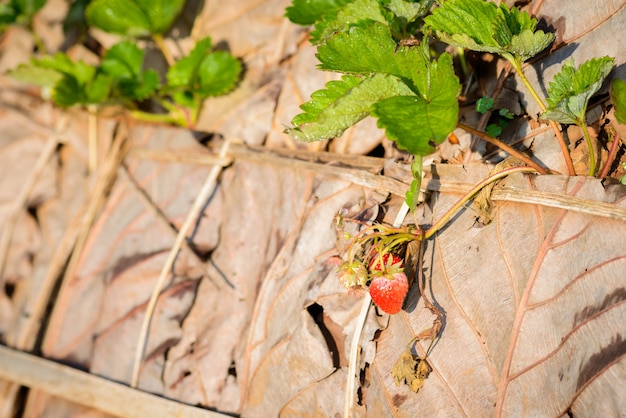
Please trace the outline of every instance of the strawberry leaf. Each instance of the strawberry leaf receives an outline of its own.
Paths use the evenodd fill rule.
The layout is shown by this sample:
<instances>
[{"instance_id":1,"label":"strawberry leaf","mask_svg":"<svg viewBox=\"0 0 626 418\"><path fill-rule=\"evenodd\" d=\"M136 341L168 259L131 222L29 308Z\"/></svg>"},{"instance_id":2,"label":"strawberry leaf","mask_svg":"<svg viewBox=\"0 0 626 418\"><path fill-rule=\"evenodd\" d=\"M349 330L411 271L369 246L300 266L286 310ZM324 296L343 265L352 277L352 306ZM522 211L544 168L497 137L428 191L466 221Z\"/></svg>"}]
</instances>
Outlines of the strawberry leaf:
<instances>
[{"instance_id":1,"label":"strawberry leaf","mask_svg":"<svg viewBox=\"0 0 626 418\"><path fill-rule=\"evenodd\" d=\"M548 109L542 114L543 118L566 124L579 124L583 122L589 100L601 87L604 80L611 70L614 63L614 58L606 56L605 57L589 59L576 70L572 59L565 62L560 72L556 74L553 81L549 84L547 101Z\"/></svg>"},{"instance_id":2,"label":"strawberry leaf","mask_svg":"<svg viewBox=\"0 0 626 418\"><path fill-rule=\"evenodd\" d=\"M115 45L108 50L103 58L100 66L103 72L115 80L115 89L122 99L141 100L145 99L155 92L159 86L159 79L158 75L154 70L142 71L144 52L135 43L128 41L124 41Z\"/></svg>"},{"instance_id":3,"label":"strawberry leaf","mask_svg":"<svg viewBox=\"0 0 626 418\"><path fill-rule=\"evenodd\" d=\"M184 0L93 0L86 9L87 20L93 25L107 32L136 37L158 34L162 34L169 28L184 6Z\"/></svg>"},{"instance_id":4,"label":"strawberry leaf","mask_svg":"<svg viewBox=\"0 0 626 418\"><path fill-rule=\"evenodd\" d=\"M384 15L379 1L375 0L356 0L347 4L337 11L336 15L332 16L326 16L325 19L317 21L315 25L315 30L311 32L311 38L310 42L315 45L319 44L337 32L342 32L353 26L359 26L363 27L371 25L374 21L386 24L387 20Z\"/></svg>"},{"instance_id":5,"label":"strawberry leaf","mask_svg":"<svg viewBox=\"0 0 626 418\"><path fill-rule=\"evenodd\" d=\"M318 68L322 69L355 74L369 74L376 73L391 74L404 80L409 84L418 84L423 78L428 61L421 49L403 46L398 47L396 43L392 38L389 28L377 23L366 28L352 27L347 32L338 34L328 40L326 44L319 47L317 56L321 63Z\"/></svg>"},{"instance_id":6,"label":"strawberry leaf","mask_svg":"<svg viewBox=\"0 0 626 418\"><path fill-rule=\"evenodd\" d=\"M306 112L297 116L292 120L293 127L284 131L298 140L308 142L333 138L341 135L345 130L370 114L372 104L380 100L394 96L413 94L410 88L395 76L378 74L363 79L352 76L345 76L339 81L332 81L326 84L326 89L318 91L312 94L312 100L300 106Z\"/></svg>"},{"instance_id":7,"label":"strawberry leaf","mask_svg":"<svg viewBox=\"0 0 626 418\"><path fill-rule=\"evenodd\" d=\"M626 82L620 79L616 79L612 81L611 90L611 97L613 104L615 107L615 116L617 120L620 124L626 125Z\"/></svg>"},{"instance_id":8,"label":"strawberry leaf","mask_svg":"<svg viewBox=\"0 0 626 418\"><path fill-rule=\"evenodd\" d=\"M535 32L537 21L525 12L521 12L516 8L509 9L504 2L499 7L494 3L481 0L448 0L440 7L435 9L431 15L425 18L426 28L446 43L473 50L500 54L509 61L523 62L541 51L551 44L554 39L554 35L540 30Z\"/></svg>"},{"instance_id":9,"label":"strawberry leaf","mask_svg":"<svg viewBox=\"0 0 626 418\"><path fill-rule=\"evenodd\" d=\"M225 51L215 51L205 57L198 68L197 75L197 92L204 96L214 96L224 94L232 90L235 86L239 78L242 69L240 61Z\"/></svg>"},{"instance_id":10,"label":"strawberry leaf","mask_svg":"<svg viewBox=\"0 0 626 418\"><path fill-rule=\"evenodd\" d=\"M396 141L398 147L416 155L425 155L434 151L434 146L444 141L457 124L459 108L457 98L460 91L460 84L454 73L451 55L443 54L438 61L432 62L424 79L418 95L414 96L400 95L383 100L373 105L373 115L378 118L378 126L385 129L389 139Z\"/></svg>"},{"instance_id":11,"label":"strawberry leaf","mask_svg":"<svg viewBox=\"0 0 626 418\"><path fill-rule=\"evenodd\" d=\"M14 79L23 83L37 85L35 86L47 87L51 88L62 78L62 74L55 70L47 68L44 68L30 64L21 64L16 68L8 72L8 75Z\"/></svg>"},{"instance_id":12,"label":"strawberry leaf","mask_svg":"<svg viewBox=\"0 0 626 418\"><path fill-rule=\"evenodd\" d=\"M227 52L221 51L211 51L211 39L207 37L199 41L189 55L179 61L169 69L167 75L168 87L177 90L188 90L194 94L206 97L223 94L233 89L238 81L242 69L240 61Z\"/></svg>"},{"instance_id":13,"label":"strawberry leaf","mask_svg":"<svg viewBox=\"0 0 626 418\"><path fill-rule=\"evenodd\" d=\"M47 0L11 0L0 4L0 29L12 24L28 25L31 21L33 17L45 4Z\"/></svg>"},{"instance_id":14,"label":"strawberry leaf","mask_svg":"<svg viewBox=\"0 0 626 418\"><path fill-rule=\"evenodd\" d=\"M291 22L302 25L311 25L321 20L325 16L335 16L340 8L355 0L294 0L291 6L286 8L286 16Z\"/></svg>"},{"instance_id":15,"label":"strawberry leaf","mask_svg":"<svg viewBox=\"0 0 626 418\"><path fill-rule=\"evenodd\" d=\"M177 62L167 70L167 78L168 86L172 87L187 86L191 86L196 77L197 71L205 56L210 52L212 45L211 38L206 37L196 43L196 45L188 55Z\"/></svg>"},{"instance_id":16,"label":"strawberry leaf","mask_svg":"<svg viewBox=\"0 0 626 418\"><path fill-rule=\"evenodd\" d=\"M434 0L419 0L415 1L397 0L391 0L382 3L388 3L384 6L391 11L395 16L398 19L405 25L414 21L428 12L433 4Z\"/></svg>"}]
</instances>

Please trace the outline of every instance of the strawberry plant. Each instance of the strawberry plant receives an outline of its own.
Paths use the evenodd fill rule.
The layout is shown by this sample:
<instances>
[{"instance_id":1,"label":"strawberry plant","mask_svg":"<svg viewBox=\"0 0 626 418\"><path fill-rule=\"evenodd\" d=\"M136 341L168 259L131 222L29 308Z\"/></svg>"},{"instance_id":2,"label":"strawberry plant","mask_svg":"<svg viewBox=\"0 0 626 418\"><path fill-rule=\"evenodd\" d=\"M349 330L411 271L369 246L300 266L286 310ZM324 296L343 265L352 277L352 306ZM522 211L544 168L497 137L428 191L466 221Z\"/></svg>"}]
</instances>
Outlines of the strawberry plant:
<instances>
[{"instance_id":1,"label":"strawberry plant","mask_svg":"<svg viewBox=\"0 0 626 418\"><path fill-rule=\"evenodd\" d=\"M47 0L10 0L7 2L0 2L0 32L5 31L9 26L16 25L24 26L32 31L32 23L34 15L45 6ZM35 44L41 52L45 49L41 38L40 39L33 30Z\"/></svg>"},{"instance_id":2,"label":"strawberry plant","mask_svg":"<svg viewBox=\"0 0 626 418\"><path fill-rule=\"evenodd\" d=\"M400 312L409 285L402 260L398 258L401 248L409 242L425 240L432 236L452 218L453 214L484 187L513 172L528 172L547 174L550 170L540 166L530 158L495 138L515 115L507 109L498 109L496 122L488 126L486 133L459 122L459 99L462 87L453 65L454 58L449 49L436 48L438 42L456 46L461 66L466 71L463 50L495 54L504 59L516 73L541 110L540 117L552 124L570 175L575 174L568 148L556 123L575 124L582 129L590 154L589 175L596 174L596 164L585 118L589 100L600 88L614 64L613 58L605 57L589 60L576 69L572 62L567 61L548 87L547 106L524 75L523 64L550 46L556 37L537 28L537 20L518 8L483 0L416 0L294 0L285 13L291 21L303 25L313 25L310 40L316 47L320 70L341 73L341 79L328 82L324 88L313 93L309 101L301 105L302 113L295 116L286 132L296 139L307 142L333 139L366 117L372 116L397 148L412 156L411 171L414 179L406 196L406 203L412 210L417 206L422 172L422 157L432 153L458 127L499 147L521 161L498 171L478 184L425 232L416 227L393 228L378 224L367 226L355 236L344 250L344 258L334 257L332 261L338 268L340 282L353 294L368 290L373 301L382 311L392 314ZM411 371L394 370L395 377L417 387L424 380L416 375L420 361L412 361ZM493 108L495 99L486 97L477 101L476 112L485 113ZM425 337L434 340L441 327L434 324ZM427 302L427 306L441 321L441 313ZM623 97L624 83L612 89ZM619 144L615 137L613 155Z\"/></svg>"},{"instance_id":3,"label":"strawberry plant","mask_svg":"<svg viewBox=\"0 0 626 418\"><path fill-rule=\"evenodd\" d=\"M378 125L397 146L413 156L412 171L414 180L406 197L409 206L415 209L420 184L422 157L431 153L458 126L502 148L542 174L547 171L529 158L495 139L514 115L506 109L500 109L498 122L488 126L487 135L458 122L461 85L452 65L453 57L447 51L437 55L431 47L431 36L458 48L497 54L509 62L541 109L543 118L562 123L573 123L581 127L589 144L589 134L583 119L589 98L597 92L613 65L613 58L606 57L589 61L574 72L572 64L566 64L549 89L548 107L544 104L524 74L522 64L549 46L554 41L554 35L537 29L537 20L519 9L482 0L446 0L433 7L433 1L373 0L294 0L285 15L296 24L314 25L310 41L317 46L318 69L343 73L342 79L329 82L324 89L314 92L310 101L301 105L302 113L295 116L286 132L299 140L308 142L332 139L367 116L376 117ZM559 133L558 137L570 174L574 174L567 146ZM477 111L486 113L494 104L485 99L477 104ZM590 173L595 172L595 162L591 153Z\"/></svg>"},{"instance_id":4,"label":"strawberry plant","mask_svg":"<svg viewBox=\"0 0 626 418\"><path fill-rule=\"evenodd\" d=\"M109 105L122 106L130 110L132 116L138 119L193 127L202 109L202 104L207 97L226 94L236 86L242 71L241 62L226 51L214 51L210 37L199 40L189 54L176 62L165 45L163 38L184 6L184 1L138 0L94 0L84 10L86 21L91 25L125 38L104 52L98 65L90 65L80 61L75 61L61 51L52 56L37 57L10 72L11 76L19 80L41 86L50 91L53 102L61 107L78 106L95 107ZM160 76L155 69L148 68L144 51L137 42L145 38L152 39L159 48L169 65L166 74ZM154 101L167 113L148 113L144 111L146 101Z\"/></svg>"}]
</instances>

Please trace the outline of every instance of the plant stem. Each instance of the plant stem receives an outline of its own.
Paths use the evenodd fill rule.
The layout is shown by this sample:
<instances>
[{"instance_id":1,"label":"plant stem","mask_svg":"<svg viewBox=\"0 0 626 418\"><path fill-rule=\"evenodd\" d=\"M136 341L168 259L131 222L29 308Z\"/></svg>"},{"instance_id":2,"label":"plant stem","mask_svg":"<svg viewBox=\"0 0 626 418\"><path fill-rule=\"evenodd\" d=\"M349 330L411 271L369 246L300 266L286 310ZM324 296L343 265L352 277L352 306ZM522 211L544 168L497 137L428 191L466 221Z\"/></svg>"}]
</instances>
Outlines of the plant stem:
<instances>
[{"instance_id":1,"label":"plant stem","mask_svg":"<svg viewBox=\"0 0 626 418\"><path fill-rule=\"evenodd\" d=\"M619 134L616 132L611 132L610 136L613 136L613 140L606 163L599 177L599 178L603 178L607 177L610 169L617 153L619 146ZM611 130L613 130L612 128L611 126Z\"/></svg>"},{"instance_id":2,"label":"plant stem","mask_svg":"<svg viewBox=\"0 0 626 418\"><path fill-rule=\"evenodd\" d=\"M583 120L578 120L577 125L582 131L588 148L589 156L589 176L594 177L596 163L595 154L592 141L586 124Z\"/></svg>"},{"instance_id":3,"label":"plant stem","mask_svg":"<svg viewBox=\"0 0 626 418\"><path fill-rule=\"evenodd\" d=\"M523 71L521 62L515 58L511 59L507 58L511 63L520 77L523 83L533 98L540 108L541 112L545 112L547 108L543 101L538 95L536 91L530 83Z\"/></svg>"},{"instance_id":4,"label":"plant stem","mask_svg":"<svg viewBox=\"0 0 626 418\"><path fill-rule=\"evenodd\" d=\"M496 146L525 163L529 166L533 168L538 172L542 174L548 174L547 170L537 164L537 163L527 156L499 140L488 135L469 126L462 123L458 123L458 127L482 139L491 144Z\"/></svg>"},{"instance_id":5,"label":"plant stem","mask_svg":"<svg viewBox=\"0 0 626 418\"><path fill-rule=\"evenodd\" d=\"M427 239L431 237L448 222L458 209L459 209L484 187L490 183L498 180L516 172L531 173L536 172L536 169L529 167L513 167L492 175L483 180L477 184L464 196L456 203L443 215L441 219L434 224L426 231L424 233L422 237L423 240Z\"/></svg>"},{"instance_id":6,"label":"plant stem","mask_svg":"<svg viewBox=\"0 0 626 418\"><path fill-rule=\"evenodd\" d=\"M160 123L168 124L172 124L180 126L186 126L186 120L172 116L171 114L157 114L149 113L138 110L134 110L130 112L131 117L137 120Z\"/></svg>"},{"instance_id":7,"label":"plant stem","mask_svg":"<svg viewBox=\"0 0 626 418\"><path fill-rule=\"evenodd\" d=\"M161 51L168 64L170 67L174 65L175 61L169 50L165 44L163 36L160 34L153 34L152 37L154 41L157 46Z\"/></svg>"}]
</instances>

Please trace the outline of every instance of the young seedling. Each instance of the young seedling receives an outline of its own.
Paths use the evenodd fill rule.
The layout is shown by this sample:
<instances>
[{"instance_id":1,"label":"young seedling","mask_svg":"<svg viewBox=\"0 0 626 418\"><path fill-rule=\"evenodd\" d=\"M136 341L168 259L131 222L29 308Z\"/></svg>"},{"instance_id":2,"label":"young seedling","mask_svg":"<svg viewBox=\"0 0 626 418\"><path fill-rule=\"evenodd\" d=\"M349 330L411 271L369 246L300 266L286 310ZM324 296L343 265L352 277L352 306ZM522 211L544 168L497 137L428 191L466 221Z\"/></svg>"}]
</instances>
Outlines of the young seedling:
<instances>
[{"instance_id":1,"label":"young seedling","mask_svg":"<svg viewBox=\"0 0 626 418\"><path fill-rule=\"evenodd\" d=\"M66 55L61 53L36 59L9 72L14 78L50 89L53 102L61 107L85 106L93 113L102 105L120 105L130 110L133 117L143 120L168 123L186 127L194 127L206 98L226 94L235 87L240 77L242 68L240 61L227 52L213 50L211 39L207 37L197 42L189 55L175 63L163 42L163 36L182 9L185 1L139 0L94 0L85 10L87 22L106 31L128 37L151 37L171 64L165 76L166 82L162 83L159 75L154 69L146 68L144 52L134 40L124 40L113 46L104 54L99 65L93 66L80 61L74 62ZM154 100L168 113L146 113L139 106L147 100Z\"/></svg>"},{"instance_id":2,"label":"young seedling","mask_svg":"<svg viewBox=\"0 0 626 418\"><path fill-rule=\"evenodd\" d=\"M592 141L585 121L585 117L589 99L600 89L604 80L614 65L614 59L606 56L601 58L593 58L582 64L579 68L575 69L573 60L569 60L564 63L560 72L555 76L553 81L549 84L547 101L549 106L543 113L541 117L565 124L575 124L582 130L589 152L589 176L594 176L596 168L596 160Z\"/></svg>"},{"instance_id":3,"label":"young seedling","mask_svg":"<svg viewBox=\"0 0 626 418\"><path fill-rule=\"evenodd\" d=\"M0 32L5 31L9 26L16 25L20 25L26 27L32 32L35 44L40 52L45 52L45 46L42 40L33 29L33 25L32 25L35 14L41 10L46 3L46 0L8 0L10 1L0 3Z\"/></svg>"}]
</instances>

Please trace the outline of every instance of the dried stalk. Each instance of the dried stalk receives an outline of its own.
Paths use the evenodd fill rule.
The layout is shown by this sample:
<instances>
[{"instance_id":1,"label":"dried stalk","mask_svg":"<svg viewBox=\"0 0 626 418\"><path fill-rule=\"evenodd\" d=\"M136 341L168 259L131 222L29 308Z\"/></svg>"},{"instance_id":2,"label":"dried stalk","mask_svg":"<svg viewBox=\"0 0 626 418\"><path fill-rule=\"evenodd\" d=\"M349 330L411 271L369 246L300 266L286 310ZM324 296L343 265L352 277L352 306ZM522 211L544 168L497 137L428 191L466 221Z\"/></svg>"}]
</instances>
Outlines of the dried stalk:
<instances>
[{"instance_id":1,"label":"dried stalk","mask_svg":"<svg viewBox=\"0 0 626 418\"><path fill-rule=\"evenodd\" d=\"M205 182L187 216L177 236L174 244L162 269L159 277L151 295L141 327L138 339L133 366L131 382L131 387L137 387L143 358L148 337L150 324L155 310L158 299L166 280L169 275L175 260L189 232L198 218L207 200L212 193L223 167L222 165L215 165L210 172ZM222 160L226 159L230 144L228 140L223 143L218 157Z\"/></svg>"}]
</instances>

